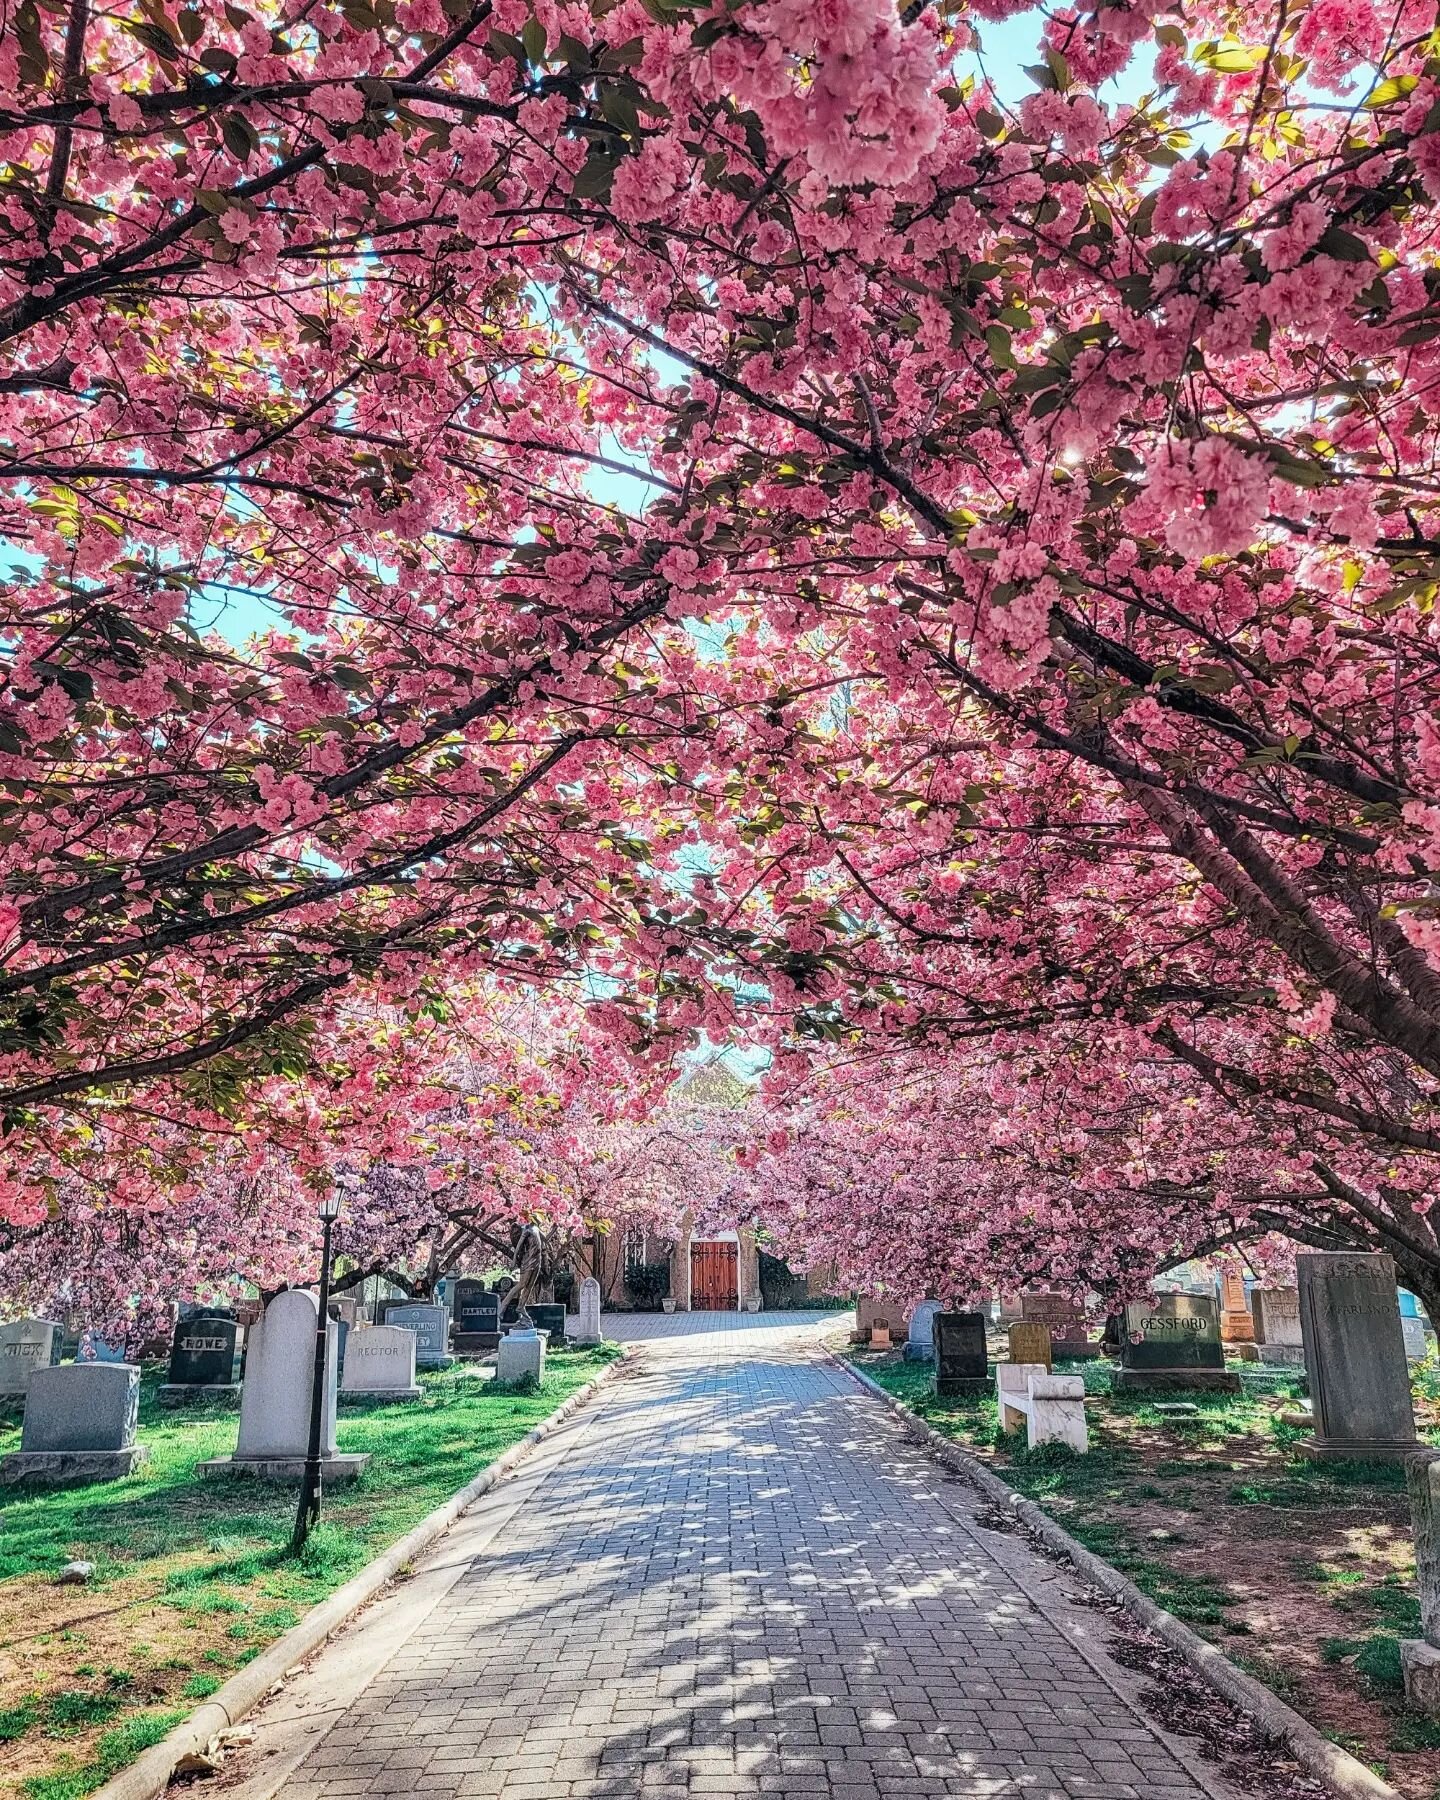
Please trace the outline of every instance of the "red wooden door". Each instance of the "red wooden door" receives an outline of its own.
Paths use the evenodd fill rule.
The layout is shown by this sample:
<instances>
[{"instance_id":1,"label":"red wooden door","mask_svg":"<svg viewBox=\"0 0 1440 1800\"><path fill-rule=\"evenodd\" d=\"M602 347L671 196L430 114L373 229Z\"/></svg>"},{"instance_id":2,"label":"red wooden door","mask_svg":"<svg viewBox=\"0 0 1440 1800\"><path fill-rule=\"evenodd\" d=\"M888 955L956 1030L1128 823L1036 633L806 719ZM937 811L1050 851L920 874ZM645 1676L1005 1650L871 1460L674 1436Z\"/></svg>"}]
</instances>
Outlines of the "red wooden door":
<instances>
[{"instance_id":1,"label":"red wooden door","mask_svg":"<svg viewBox=\"0 0 1440 1800\"><path fill-rule=\"evenodd\" d=\"M691 1302L693 1310L707 1311L738 1310L738 1246L728 1242L702 1242L691 1245Z\"/></svg>"}]
</instances>

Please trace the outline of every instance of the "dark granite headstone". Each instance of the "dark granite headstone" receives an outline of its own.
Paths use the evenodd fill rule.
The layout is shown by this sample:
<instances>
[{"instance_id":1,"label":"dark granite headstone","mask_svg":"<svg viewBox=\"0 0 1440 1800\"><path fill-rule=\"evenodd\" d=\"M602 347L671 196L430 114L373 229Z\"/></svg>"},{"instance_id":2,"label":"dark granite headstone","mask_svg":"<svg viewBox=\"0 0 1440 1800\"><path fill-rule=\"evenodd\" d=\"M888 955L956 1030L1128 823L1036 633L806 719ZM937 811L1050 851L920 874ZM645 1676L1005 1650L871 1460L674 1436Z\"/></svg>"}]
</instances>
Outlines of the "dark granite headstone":
<instances>
[{"instance_id":1,"label":"dark granite headstone","mask_svg":"<svg viewBox=\"0 0 1440 1800\"><path fill-rule=\"evenodd\" d=\"M233 1317L201 1316L184 1320L175 1327L168 1379L172 1385L197 1386L230 1385L238 1379L239 1328Z\"/></svg>"},{"instance_id":2,"label":"dark granite headstone","mask_svg":"<svg viewBox=\"0 0 1440 1800\"><path fill-rule=\"evenodd\" d=\"M933 1323L935 1352L935 1393L941 1396L977 1395L986 1392L989 1387L985 1314L979 1311L951 1312L940 1311L935 1314Z\"/></svg>"},{"instance_id":3,"label":"dark granite headstone","mask_svg":"<svg viewBox=\"0 0 1440 1800\"><path fill-rule=\"evenodd\" d=\"M564 1344L566 1340L566 1311L563 1305L556 1303L531 1303L526 1309L533 1327L537 1330L549 1332L549 1347L554 1348Z\"/></svg>"},{"instance_id":4,"label":"dark granite headstone","mask_svg":"<svg viewBox=\"0 0 1440 1800\"><path fill-rule=\"evenodd\" d=\"M497 1349L500 1335L499 1316L500 1298L482 1282L472 1278L463 1278L454 1285L453 1348L460 1354L490 1354Z\"/></svg>"},{"instance_id":5,"label":"dark granite headstone","mask_svg":"<svg viewBox=\"0 0 1440 1800\"><path fill-rule=\"evenodd\" d=\"M1114 1384L1116 1392L1240 1391L1239 1375L1225 1369L1218 1308L1212 1295L1157 1294L1126 1307L1120 1330L1120 1369Z\"/></svg>"}]
</instances>

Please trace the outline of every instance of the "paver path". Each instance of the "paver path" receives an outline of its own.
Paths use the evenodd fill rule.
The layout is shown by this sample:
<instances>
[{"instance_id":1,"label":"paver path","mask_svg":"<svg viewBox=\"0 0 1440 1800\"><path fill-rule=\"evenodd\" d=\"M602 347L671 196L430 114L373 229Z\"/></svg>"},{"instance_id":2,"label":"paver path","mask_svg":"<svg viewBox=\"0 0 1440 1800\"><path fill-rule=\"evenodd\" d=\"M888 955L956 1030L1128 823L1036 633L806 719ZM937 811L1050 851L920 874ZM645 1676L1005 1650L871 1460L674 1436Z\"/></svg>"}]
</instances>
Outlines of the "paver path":
<instances>
[{"instance_id":1,"label":"paver path","mask_svg":"<svg viewBox=\"0 0 1440 1800\"><path fill-rule=\"evenodd\" d=\"M1127 1676L1103 1656L1104 1621L1066 1603L1065 1576L1015 1539L974 1526L977 1496L908 1443L889 1414L824 1359L816 1340L839 1322L807 1316L699 1317L607 1320L607 1335L652 1336L642 1368L609 1387L579 1417L527 1498L477 1555L453 1546L443 1592L351 1698L337 1673L325 1719L279 1787L286 1800L333 1800L352 1795L414 1795L419 1800L646 1800L763 1795L851 1800L929 1800L938 1795L1187 1800L1226 1792L1187 1751L1164 1738L1132 1703ZM240 1781L245 1800L276 1789L253 1772Z\"/></svg>"}]
</instances>

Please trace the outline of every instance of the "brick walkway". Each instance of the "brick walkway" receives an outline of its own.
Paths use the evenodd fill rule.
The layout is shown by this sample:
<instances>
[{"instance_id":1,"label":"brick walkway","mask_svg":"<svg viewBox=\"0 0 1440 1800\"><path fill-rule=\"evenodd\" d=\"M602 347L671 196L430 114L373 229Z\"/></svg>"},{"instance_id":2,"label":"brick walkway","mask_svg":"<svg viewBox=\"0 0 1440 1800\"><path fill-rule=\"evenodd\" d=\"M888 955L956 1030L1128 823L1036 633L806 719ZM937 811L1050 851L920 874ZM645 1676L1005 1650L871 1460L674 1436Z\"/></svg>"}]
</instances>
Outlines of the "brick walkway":
<instances>
[{"instance_id":1,"label":"brick walkway","mask_svg":"<svg viewBox=\"0 0 1440 1800\"><path fill-rule=\"evenodd\" d=\"M974 1527L975 1494L908 1444L888 1414L823 1360L815 1341L838 1323L809 1316L607 1320L608 1334L652 1337L643 1369L610 1387L581 1415L526 1499L478 1554L453 1545L444 1591L350 1698L336 1674L324 1718L282 1778L242 1777L243 1800L279 1790L289 1800L400 1794L422 1800L652 1800L765 1795L832 1800L931 1800L935 1796L1195 1800L1227 1791L1136 1710L1128 1677L1103 1655L1104 1621L1065 1602L1065 1576L1011 1538ZM385 1629L384 1607L372 1614L371 1637Z\"/></svg>"}]
</instances>

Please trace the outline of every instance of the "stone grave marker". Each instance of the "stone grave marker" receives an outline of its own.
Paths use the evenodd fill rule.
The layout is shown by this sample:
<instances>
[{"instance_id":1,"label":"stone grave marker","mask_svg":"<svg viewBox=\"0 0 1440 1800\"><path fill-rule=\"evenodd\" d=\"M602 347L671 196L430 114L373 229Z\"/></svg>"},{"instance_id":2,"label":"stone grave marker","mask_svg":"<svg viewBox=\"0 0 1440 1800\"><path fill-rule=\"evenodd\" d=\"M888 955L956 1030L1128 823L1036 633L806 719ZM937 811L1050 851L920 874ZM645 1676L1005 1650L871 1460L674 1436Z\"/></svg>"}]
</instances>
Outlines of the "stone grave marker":
<instances>
[{"instance_id":1,"label":"stone grave marker","mask_svg":"<svg viewBox=\"0 0 1440 1800\"><path fill-rule=\"evenodd\" d=\"M201 1476L244 1474L272 1480L298 1481L303 1474L309 1443L313 1376L318 1322L318 1297L308 1289L292 1289L275 1296L250 1334L235 1454L197 1465ZM344 1454L336 1450L335 1417L338 1332L334 1321L326 1321L326 1373L322 1404L321 1453L322 1481L331 1484L355 1478L369 1461L368 1455Z\"/></svg>"},{"instance_id":2,"label":"stone grave marker","mask_svg":"<svg viewBox=\"0 0 1440 1800\"><path fill-rule=\"evenodd\" d=\"M357 1329L352 1336L340 1391L346 1399L382 1402L417 1400L423 1395L416 1379L417 1338L414 1331L405 1327L388 1324Z\"/></svg>"},{"instance_id":3,"label":"stone grave marker","mask_svg":"<svg viewBox=\"0 0 1440 1800\"><path fill-rule=\"evenodd\" d=\"M158 1398L162 1406L177 1407L196 1400L213 1398L233 1402L239 1395L239 1361L240 1327L235 1319L222 1316L184 1318L175 1326L167 1382L159 1389Z\"/></svg>"},{"instance_id":4,"label":"stone grave marker","mask_svg":"<svg viewBox=\"0 0 1440 1800\"><path fill-rule=\"evenodd\" d=\"M1010 1325L1008 1333L1009 1358L1012 1363L1043 1366L1048 1373L1052 1368L1052 1340L1050 1326L1036 1322L1019 1321Z\"/></svg>"},{"instance_id":5,"label":"stone grave marker","mask_svg":"<svg viewBox=\"0 0 1440 1800\"><path fill-rule=\"evenodd\" d=\"M1422 1638L1400 1642L1400 1655L1407 1707L1440 1718L1440 1457L1433 1451L1428 1455L1418 1453L1407 1459L1406 1470L1416 1554L1416 1579L1420 1605Z\"/></svg>"},{"instance_id":6,"label":"stone grave marker","mask_svg":"<svg viewBox=\"0 0 1440 1800\"><path fill-rule=\"evenodd\" d=\"M1024 1311L1024 1295L1015 1293L1008 1293L1002 1289L998 1298L998 1323L1003 1328L1007 1328L1010 1323L1018 1322L1027 1316ZM1045 1319L1039 1322L1050 1322Z\"/></svg>"},{"instance_id":7,"label":"stone grave marker","mask_svg":"<svg viewBox=\"0 0 1440 1800\"><path fill-rule=\"evenodd\" d=\"M481 1281L473 1278L463 1278L455 1284L453 1320L453 1344L456 1352L463 1355L492 1354L497 1349L500 1335L499 1318L500 1298Z\"/></svg>"},{"instance_id":8,"label":"stone grave marker","mask_svg":"<svg viewBox=\"0 0 1440 1800\"><path fill-rule=\"evenodd\" d=\"M940 1396L964 1396L988 1392L989 1384L985 1314L979 1311L945 1312L937 1304L934 1316L935 1393Z\"/></svg>"},{"instance_id":9,"label":"stone grave marker","mask_svg":"<svg viewBox=\"0 0 1440 1800\"><path fill-rule=\"evenodd\" d=\"M30 1376L20 1451L0 1458L0 1485L78 1486L128 1475L148 1454L136 1441L140 1372L138 1365L88 1362L38 1368Z\"/></svg>"},{"instance_id":10,"label":"stone grave marker","mask_svg":"<svg viewBox=\"0 0 1440 1800\"><path fill-rule=\"evenodd\" d=\"M0 1326L0 1400L25 1398L32 1375L38 1370L58 1364L64 1328L57 1322L26 1317Z\"/></svg>"},{"instance_id":11,"label":"stone grave marker","mask_svg":"<svg viewBox=\"0 0 1440 1800\"><path fill-rule=\"evenodd\" d=\"M1255 1326L1247 1299L1243 1277L1238 1270L1226 1269L1221 1274L1221 1339L1223 1344L1235 1347L1234 1353L1247 1360L1257 1360L1257 1353L1247 1348L1255 1342Z\"/></svg>"},{"instance_id":12,"label":"stone grave marker","mask_svg":"<svg viewBox=\"0 0 1440 1800\"><path fill-rule=\"evenodd\" d=\"M936 1300L926 1300L917 1306L910 1322L908 1336L903 1352L903 1360L910 1362L935 1362L936 1352L934 1334L934 1321L942 1310L941 1303Z\"/></svg>"},{"instance_id":13,"label":"stone grave marker","mask_svg":"<svg viewBox=\"0 0 1440 1800\"><path fill-rule=\"evenodd\" d=\"M1047 1292L1023 1293L1019 1298L1021 1322L1045 1325L1050 1330L1052 1357L1062 1360L1094 1359L1100 1355L1099 1347L1089 1341L1083 1309L1061 1293Z\"/></svg>"},{"instance_id":14,"label":"stone grave marker","mask_svg":"<svg viewBox=\"0 0 1440 1800\"><path fill-rule=\"evenodd\" d=\"M1120 1367L1114 1382L1115 1392L1240 1391L1239 1375L1225 1369L1217 1304L1212 1295L1166 1293L1127 1306L1121 1322Z\"/></svg>"},{"instance_id":15,"label":"stone grave marker","mask_svg":"<svg viewBox=\"0 0 1440 1800\"><path fill-rule=\"evenodd\" d=\"M589 1346L598 1345L601 1341L601 1291L598 1279L592 1276L586 1278L580 1285L577 1323L573 1339L577 1344Z\"/></svg>"},{"instance_id":16,"label":"stone grave marker","mask_svg":"<svg viewBox=\"0 0 1440 1800\"><path fill-rule=\"evenodd\" d=\"M517 1328L506 1333L502 1339L497 1354L496 1383L502 1386L514 1386L533 1380L537 1383L543 1380L546 1354L546 1339L539 1330Z\"/></svg>"},{"instance_id":17,"label":"stone grave marker","mask_svg":"<svg viewBox=\"0 0 1440 1800\"><path fill-rule=\"evenodd\" d=\"M409 1302L390 1302L386 1306L382 1323L411 1329L416 1335L417 1367L439 1369L451 1367L454 1359L448 1354L448 1316L444 1307L433 1303Z\"/></svg>"},{"instance_id":18,"label":"stone grave marker","mask_svg":"<svg viewBox=\"0 0 1440 1800\"><path fill-rule=\"evenodd\" d=\"M872 1350L881 1351L889 1351L892 1347L892 1343L889 1323L877 1321L871 1328L869 1340L869 1346Z\"/></svg>"},{"instance_id":19,"label":"stone grave marker","mask_svg":"<svg viewBox=\"0 0 1440 1800\"><path fill-rule=\"evenodd\" d=\"M1267 1288L1255 1287L1250 1293L1260 1362L1268 1365L1303 1367L1304 1359L1298 1288L1291 1287Z\"/></svg>"},{"instance_id":20,"label":"stone grave marker","mask_svg":"<svg viewBox=\"0 0 1440 1800\"><path fill-rule=\"evenodd\" d=\"M856 1325L852 1342L869 1343L874 1326L883 1323L894 1332L908 1329L909 1322L901 1305L895 1299L861 1295L856 1302Z\"/></svg>"},{"instance_id":21,"label":"stone grave marker","mask_svg":"<svg viewBox=\"0 0 1440 1800\"><path fill-rule=\"evenodd\" d=\"M1304 1252L1296 1257L1304 1349L1315 1418L1315 1435L1305 1452L1321 1459L1399 1460L1418 1449L1393 1260L1384 1254Z\"/></svg>"},{"instance_id":22,"label":"stone grave marker","mask_svg":"<svg viewBox=\"0 0 1440 1800\"><path fill-rule=\"evenodd\" d=\"M566 1344L566 1310L562 1304L531 1302L526 1309L533 1330L549 1332L549 1347L553 1349Z\"/></svg>"}]
</instances>

